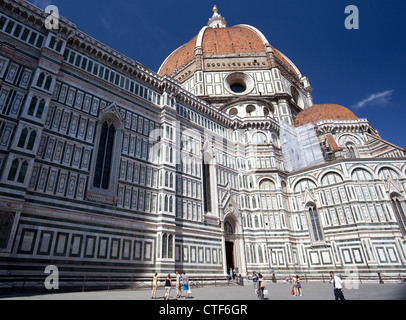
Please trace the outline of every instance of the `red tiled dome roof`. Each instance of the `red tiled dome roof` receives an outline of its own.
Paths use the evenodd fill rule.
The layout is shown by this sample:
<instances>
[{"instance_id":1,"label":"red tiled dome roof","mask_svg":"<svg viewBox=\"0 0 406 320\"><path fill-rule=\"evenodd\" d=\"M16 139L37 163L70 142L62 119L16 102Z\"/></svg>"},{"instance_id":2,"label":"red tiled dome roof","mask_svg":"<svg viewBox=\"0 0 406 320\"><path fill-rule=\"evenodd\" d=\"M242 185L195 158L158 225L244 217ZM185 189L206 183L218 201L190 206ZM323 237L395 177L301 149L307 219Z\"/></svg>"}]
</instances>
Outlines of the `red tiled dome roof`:
<instances>
[{"instance_id":1,"label":"red tiled dome roof","mask_svg":"<svg viewBox=\"0 0 406 320\"><path fill-rule=\"evenodd\" d=\"M251 29L244 26L233 26L235 27L223 28L207 28L204 34L202 44L203 54L216 54L239 53L254 53L265 52L265 45L259 35Z\"/></svg>"},{"instance_id":2,"label":"red tiled dome roof","mask_svg":"<svg viewBox=\"0 0 406 320\"><path fill-rule=\"evenodd\" d=\"M201 44L203 55L240 53L266 53L267 39L256 29L247 25L237 25L237 26L222 28L216 28L206 27L201 30L199 34L187 43L176 50L167 58L160 68L158 72L161 76L168 75L172 75L175 70L180 68L194 59L196 47ZM293 72L298 76L298 71L286 57L279 51L273 48L274 55Z\"/></svg>"},{"instance_id":3,"label":"red tiled dome roof","mask_svg":"<svg viewBox=\"0 0 406 320\"><path fill-rule=\"evenodd\" d=\"M298 114L295 120L295 126L297 127L305 124L312 123L316 123L323 120L357 120L358 118L353 112L346 108L340 105L334 104L318 104L305 109Z\"/></svg>"}]
</instances>

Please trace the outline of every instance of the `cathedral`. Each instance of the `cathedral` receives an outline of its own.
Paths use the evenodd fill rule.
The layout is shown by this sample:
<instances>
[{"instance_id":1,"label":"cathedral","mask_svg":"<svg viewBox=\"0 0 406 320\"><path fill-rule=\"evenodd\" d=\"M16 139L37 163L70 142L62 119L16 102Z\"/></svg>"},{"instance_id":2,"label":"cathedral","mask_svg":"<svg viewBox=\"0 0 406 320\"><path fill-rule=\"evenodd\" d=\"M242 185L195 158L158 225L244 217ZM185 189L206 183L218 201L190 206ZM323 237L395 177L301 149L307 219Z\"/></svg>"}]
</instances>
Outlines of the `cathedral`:
<instances>
[{"instance_id":1,"label":"cathedral","mask_svg":"<svg viewBox=\"0 0 406 320\"><path fill-rule=\"evenodd\" d=\"M58 29L47 29L44 23L47 13L23 0L0 0L0 275L43 275L47 265L56 265L61 275L97 275L144 276L185 271L191 276L224 276L230 268L240 273L259 271L280 279L296 273L311 278L334 271L344 276L352 274L398 276L406 271L406 150L382 139L377 129L342 105L313 103L311 82L289 58L271 44L260 30L245 24L230 26L214 6L212 15L194 38L172 52L155 72L109 47L81 31L76 24L61 15Z\"/></svg>"}]
</instances>

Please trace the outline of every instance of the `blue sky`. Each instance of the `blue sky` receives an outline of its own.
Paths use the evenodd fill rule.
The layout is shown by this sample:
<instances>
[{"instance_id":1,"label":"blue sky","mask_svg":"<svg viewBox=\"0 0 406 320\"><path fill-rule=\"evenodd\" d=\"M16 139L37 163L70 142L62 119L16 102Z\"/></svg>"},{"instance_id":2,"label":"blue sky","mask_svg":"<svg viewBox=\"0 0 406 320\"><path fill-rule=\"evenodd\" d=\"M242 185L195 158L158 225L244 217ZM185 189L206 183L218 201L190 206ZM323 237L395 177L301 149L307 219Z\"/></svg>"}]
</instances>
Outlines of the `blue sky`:
<instances>
[{"instance_id":1,"label":"blue sky","mask_svg":"<svg viewBox=\"0 0 406 320\"><path fill-rule=\"evenodd\" d=\"M167 56L175 49L192 39L207 22L212 14L212 8L215 3L219 7L219 12L227 21L229 26L240 24L249 24L259 29L272 45L289 57L304 75L308 77L313 88L314 103L336 103L348 107L360 118L367 118L373 127L379 131L382 138L406 149L406 134L404 133L406 109L406 92L405 88L406 62L406 23L404 17L406 10L406 2L402 0L329 0L287 0L281 1L265 0L214 0L196 1L141 0L89 1L77 0L30 0L42 9L45 5L52 4L58 6L60 14L77 23L79 29L116 50L139 62L156 72ZM343 24L347 16L344 12L347 5L356 5L359 10L359 30L347 30Z\"/></svg>"}]
</instances>

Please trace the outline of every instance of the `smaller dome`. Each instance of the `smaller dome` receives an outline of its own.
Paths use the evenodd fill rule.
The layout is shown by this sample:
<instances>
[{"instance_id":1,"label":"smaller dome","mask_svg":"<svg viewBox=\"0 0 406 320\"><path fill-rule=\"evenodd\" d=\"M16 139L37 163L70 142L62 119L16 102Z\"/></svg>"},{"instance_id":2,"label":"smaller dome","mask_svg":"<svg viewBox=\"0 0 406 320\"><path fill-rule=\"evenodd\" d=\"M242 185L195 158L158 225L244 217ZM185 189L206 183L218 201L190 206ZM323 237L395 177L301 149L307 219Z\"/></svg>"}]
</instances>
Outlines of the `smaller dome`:
<instances>
[{"instance_id":1,"label":"smaller dome","mask_svg":"<svg viewBox=\"0 0 406 320\"><path fill-rule=\"evenodd\" d=\"M295 126L298 127L307 124L312 123L314 124L320 121L325 120L357 120L358 118L354 113L345 107L335 104L318 104L305 109L298 114L295 120Z\"/></svg>"}]
</instances>

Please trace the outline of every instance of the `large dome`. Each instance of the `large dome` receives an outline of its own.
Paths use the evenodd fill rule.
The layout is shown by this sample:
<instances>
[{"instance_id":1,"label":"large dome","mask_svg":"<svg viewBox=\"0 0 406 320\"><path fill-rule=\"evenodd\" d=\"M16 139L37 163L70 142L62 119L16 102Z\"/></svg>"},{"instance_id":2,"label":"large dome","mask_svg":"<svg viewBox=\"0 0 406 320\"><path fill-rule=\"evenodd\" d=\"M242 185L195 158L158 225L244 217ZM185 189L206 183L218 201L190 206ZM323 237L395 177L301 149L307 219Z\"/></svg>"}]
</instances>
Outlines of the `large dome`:
<instances>
[{"instance_id":1,"label":"large dome","mask_svg":"<svg viewBox=\"0 0 406 320\"><path fill-rule=\"evenodd\" d=\"M358 118L354 113L345 107L337 104L316 104L300 112L297 116L295 120L295 125L296 127L311 123L315 124L316 123L323 120L357 120Z\"/></svg>"},{"instance_id":2,"label":"large dome","mask_svg":"<svg viewBox=\"0 0 406 320\"><path fill-rule=\"evenodd\" d=\"M264 54L267 52L272 52L275 58L283 65L295 75L300 78L301 74L295 65L283 54L272 46L261 32L257 29L248 25L238 25L231 27L214 27L206 26L202 28L197 36L184 45L175 50L164 62L161 66L158 72L161 76L167 75L172 77L176 71L189 64L196 56L196 52L201 52L205 58L213 55L244 54L255 56L255 54Z\"/></svg>"}]
</instances>

